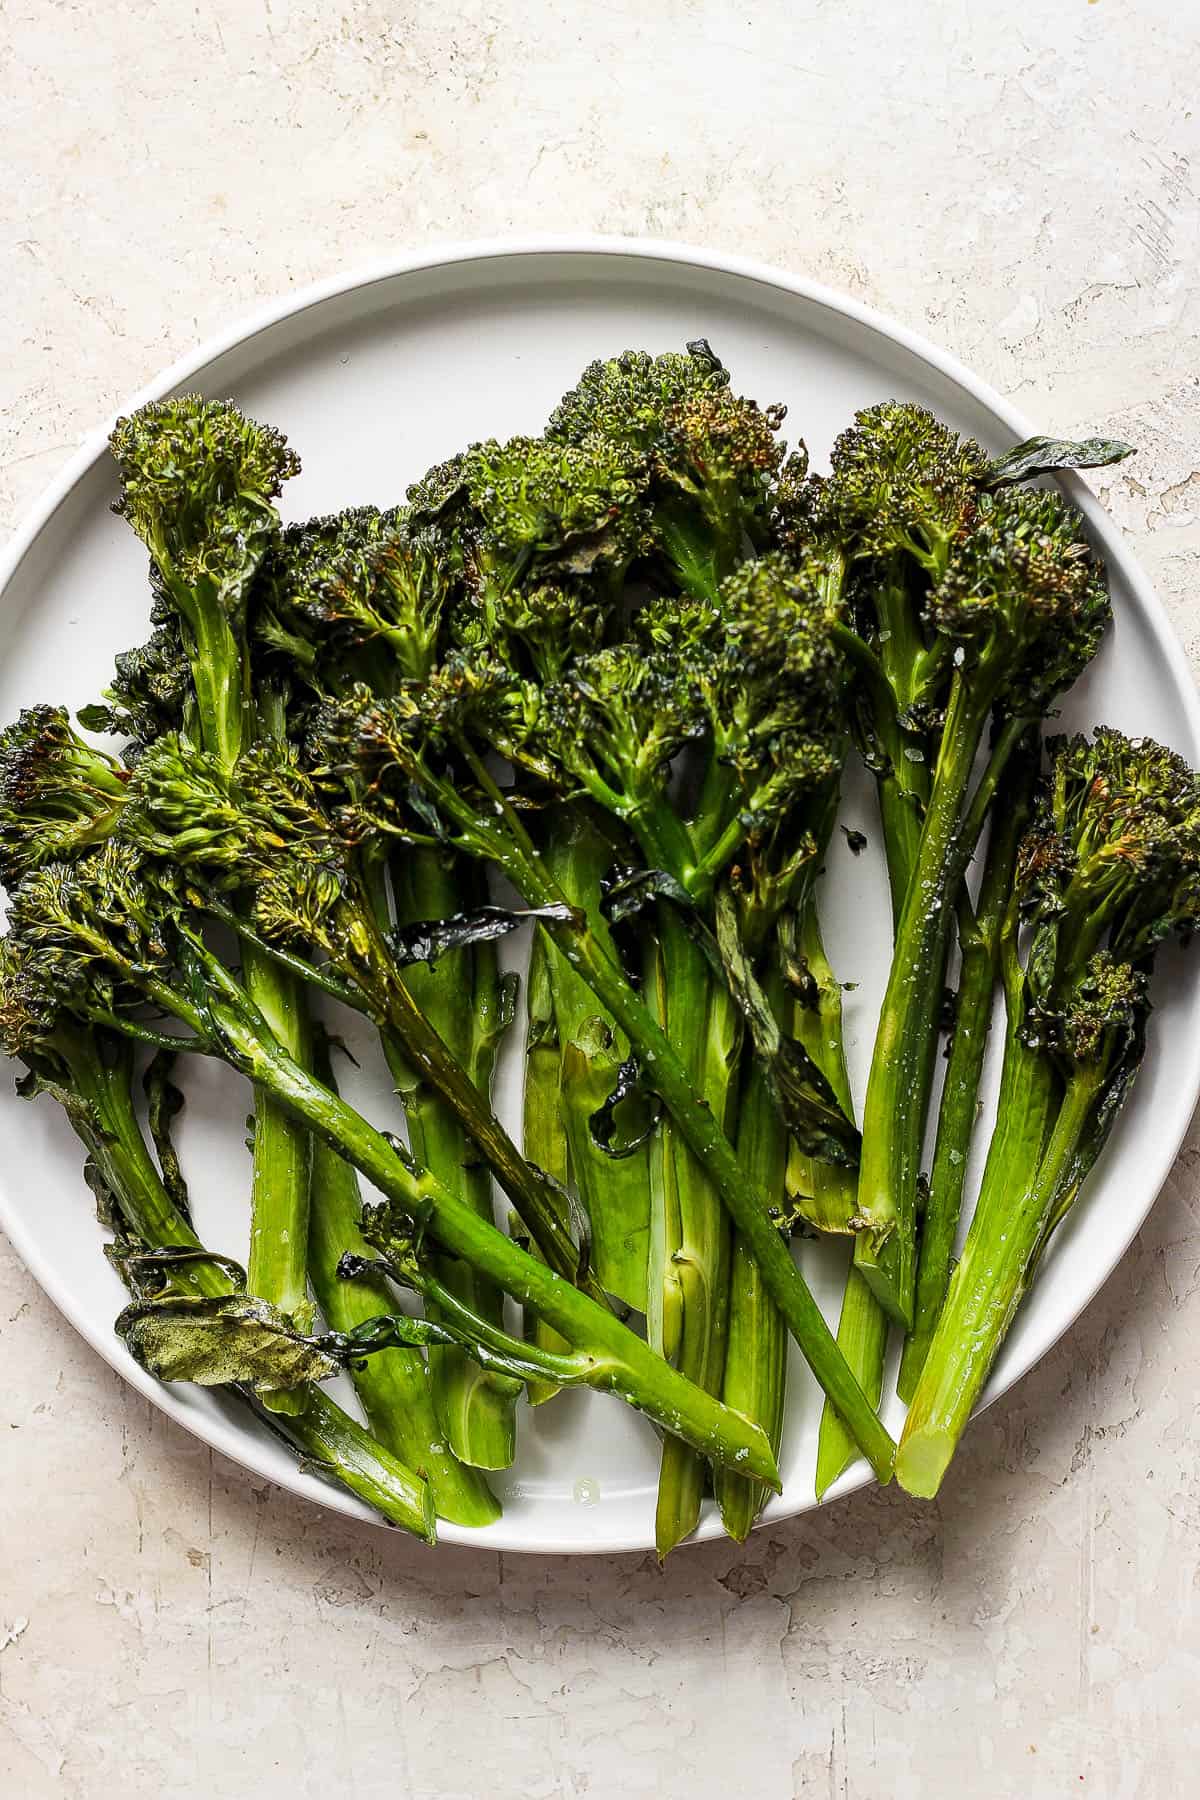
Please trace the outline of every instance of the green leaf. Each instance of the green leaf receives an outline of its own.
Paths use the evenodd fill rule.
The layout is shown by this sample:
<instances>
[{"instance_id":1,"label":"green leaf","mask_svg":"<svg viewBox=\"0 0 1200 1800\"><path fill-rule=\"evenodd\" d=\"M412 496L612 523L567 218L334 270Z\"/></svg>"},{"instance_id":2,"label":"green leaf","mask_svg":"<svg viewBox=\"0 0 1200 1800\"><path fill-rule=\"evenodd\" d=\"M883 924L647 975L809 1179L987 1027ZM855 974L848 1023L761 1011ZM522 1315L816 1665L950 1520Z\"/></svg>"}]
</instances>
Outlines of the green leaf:
<instances>
[{"instance_id":1,"label":"green leaf","mask_svg":"<svg viewBox=\"0 0 1200 1800\"><path fill-rule=\"evenodd\" d=\"M653 1136L661 1117L662 1107L656 1096L648 1094L643 1082L641 1068L637 1058L631 1055L619 1064L611 1090L602 1104L589 1117L589 1129L593 1142L608 1157L619 1160L632 1156ZM615 1116L616 1110L624 1101L642 1099L649 1123L630 1138L617 1142L619 1128Z\"/></svg>"},{"instance_id":2,"label":"green leaf","mask_svg":"<svg viewBox=\"0 0 1200 1800\"><path fill-rule=\"evenodd\" d=\"M501 938L530 920L570 923L578 917L573 909L562 902L535 908L507 908L489 905L441 919L421 921L392 929L388 935L389 946L400 966L423 961L432 967L441 954Z\"/></svg>"},{"instance_id":3,"label":"green leaf","mask_svg":"<svg viewBox=\"0 0 1200 1800\"><path fill-rule=\"evenodd\" d=\"M170 1294L132 1302L119 1316L114 1327L136 1360L153 1375L164 1381L193 1381L200 1385L242 1384L264 1391L293 1388L307 1381L322 1381L337 1373L341 1363L318 1342L294 1331L284 1312L246 1293L212 1298Z\"/></svg>"},{"instance_id":4,"label":"green leaf","mask_svg":"<svg viewBox=\"0 0 1200 1800\"><path fill-rule=\"evenodd\" d=\"M717 938L728 986L748 1029L772 1099L799 1149L805 1154L836 1165L857 1168L862 1140L856 1128L847 1120L824 1073L798 1040L783 1032L768 999L753 972L738 929L735 903L727 889L718 893L716 913Z\"/></svg>"},{"instance_id":5,"label":"green leaf","mask_svg":"<svg viewBox=\"0 0 1200 1800\"><path fill-rule=\"evenodd\" d=\"M108 733L113 729L114 710L103 703L92 703L78 709L76 715L78 722L86 729L101 733Z\"/></svg>"},{"instance_id":6,"label":"green leaf","mask_svg":"<svg viewBox=\"0 0 1200 1800\"><path fill-rule=\"evenodd\" d=\"M1135 447L1121 441L1093 438L1078 441L1060 440L1047 437L1034 437L1019 444L990 463L982 485L992 490L1062 469L1084 469L1113 465L1135 453Z\"/></svg>"},{"instance_id":7,"label":"green leaf","mask_svg":"<svg viewBox=\"0 0 1200 1800\"><path fill-rule=\"evenodd\" d=\"M666 871L657 868L619 871L618 877L606 891L602 911L611 924L617 924L640 911L656 898L668 898L689 912L693 906L691 897L675 877Z\"/></svg>"}]
</instances>

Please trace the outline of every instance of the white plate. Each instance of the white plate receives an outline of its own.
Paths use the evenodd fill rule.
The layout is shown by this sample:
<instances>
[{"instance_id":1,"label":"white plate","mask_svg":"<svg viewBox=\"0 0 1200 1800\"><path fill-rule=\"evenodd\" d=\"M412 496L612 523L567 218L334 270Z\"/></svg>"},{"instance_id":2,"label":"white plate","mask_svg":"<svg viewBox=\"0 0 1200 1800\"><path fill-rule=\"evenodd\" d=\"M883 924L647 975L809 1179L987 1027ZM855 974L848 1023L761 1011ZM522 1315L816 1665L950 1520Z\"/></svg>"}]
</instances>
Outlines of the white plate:
<instances>
[{"instance_id":1,"label":"white plate","mask_svg":"<svg viewBox=\"0 0 1200 1800\"><path fill-rule=\"evenodd\" d=\"M739 391L788 403L791 436L804 436L818 466L856 407L892 395L921 400L997 453L1033 428L967 370L900 327L816 285L743 261L669 245L618 240L475 245L401 261L288 298L171 369L129 405L186 387L225 397L285 430L305 464L283 499L290 518L362 502L393 503L427 466L477 437L538 430L554 402L591 358L632 346L661 351L705 335L729 366ZM146 633L145 557L128 529L107 510L115 485L105 451L106 426L37 506L0 570L0 721L37 699L78 705L94 698L114 654ZM0 1220L30 1269L69 1320L112 1365L174 1419L254 1472L349 1515L372 1517L356 1501L296 1467L286 1450L239 1409L194 1388L159 1386L130 1360L111 1331L123 1293L101 1254L75 1140L51 1103L21 1104L5 1079L0 1097ZM991 1379L989 1399L1024 1373L1071 1323L1111 1271L1152 1204L1186 1129L1200 1085L1200 991L1195 967L1182 964L1159 977L1145 1069L1084 1202L1059 1236ZM520 1459L497 1485L506 1503L503 1520L481 1533L444 1525L442 1539L524 1551L610 1551L651 1547L657 1440L642 1421L613 1401L586 1394L522 1416ZM1200 762L1200 709L1183 656L1149 585L1083 483L1067 480L1110 566L1117 622L1098 660L1063 708L1070 726L1102 721L1152 733ZM864 829L873 847L856 862L836 833L825 894L831 954L840 976L860 984L848 998L848 1048L860 1100L891 937L869 785L852 775L843 817ZM182 1145L205 1240L235 1255L245 1253L247 1162L238 1130L248 1094L230 1073L204 1065L191 1092ZM819 1393L795 1356L783 1464L786 1491L766 1515L778 1519L810 1508ZM839 1258L806 1245L803 1263L831 1319L840 1296ZM381 1121L388 1112L387 1084L377 1079L357 1096ZM510 1056L500 1099L513 1118L515 1059ZM867 1479L860 1464L833 1491L843 1494ZM700 1535L720 1530L710 1508Z\"/></svg>"}]
</instances>

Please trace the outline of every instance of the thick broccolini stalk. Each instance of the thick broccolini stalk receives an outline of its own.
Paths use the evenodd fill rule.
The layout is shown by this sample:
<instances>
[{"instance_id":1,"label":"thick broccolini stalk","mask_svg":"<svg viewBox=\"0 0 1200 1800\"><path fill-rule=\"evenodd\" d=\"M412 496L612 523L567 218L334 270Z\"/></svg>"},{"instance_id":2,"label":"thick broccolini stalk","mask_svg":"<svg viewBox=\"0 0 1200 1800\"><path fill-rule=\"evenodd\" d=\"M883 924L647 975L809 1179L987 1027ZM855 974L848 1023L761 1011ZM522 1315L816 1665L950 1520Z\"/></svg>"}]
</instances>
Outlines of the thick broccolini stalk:
<instances>
[{"instance_id":1,"label":"thick broccolini stalk","mask_svg":"<svg viewBox=\"0 0 1200 1800\"><path fill-rule=\"evenodd\" d=\"M163 611L177 623L195 694L199 744L228 772L257 735L272 732L279 724L250 679L249 628L251 591L280 528L275 502L284 482L299 471L299 461L279 433L245 418L234 406L190 395L151 404L115 426L109 443L123 483L116 507L148 548ZM309 1318L306 1259L310 1145L306 1133L263 1093L255 1102L249 1277L253 1291L306 1326ZM310 1053L308 1020L301 989L277 964L249 944L244 951L245 980L276 1036L303 1063Z\"/></svg>"},{"instance_id":2,"label":"thick broccolini stalk","mask_svg":"<svg viewBox=\"0 0 1200 1800\"><path fill-rule=\"evenodd\" d=\"M785 1324L765 1285L761 1271L744 1237L735 1233L731 1253L726 1351L721 1392L726 1404L760 1423L778 1459L784 1423L788 1335ZM742 1072L742 1087L737 1109L736 1149L749 1182L782 1212L787 1198L788 1131L761 1065L749 1058ZM713 1488L727 1533L738 1542L745 1540L770 1493L764 1484L724 1469L713 1473ZM765 980L763 992L769 1005L780 1015L786 1008L786 987L777 961Z\"/></svg>"},{"instance_id":3,"label":"thick broccolini stalk","mask_svg":"<svg viewBox=\"0 0 1200 1800\"><path fill-rule=\"evenodd\" d=\"M1093 737L1051 741L1051 769L1019 859L1016 892L1006 923L1005 958L1008 1032L1001 1104L977 1207L910 1405L897 1468L907 1489L925 1498L935 1493L1049 1237L1076 1199L1134 1081L1144 1052L1149 978L1158 944L1171 934L1189 936L1200 918L1200 784L1184 760L1153 742L1101 728ZM1022 910L1030 926L1023 966L1016 934Z\"/></svg>"},{"instance_id":4,"label":"thick broccolini stalk","mask_svg":"<svg viewBox=\"0 0 1200 1800\"><path fill-rule=\"evenodd\" d=\"M448 951L429 964L413 964L404 977L414 1001L488 1105L497 1049L513 1015L510 983L500 980L493 944L482 943ZM510 1466L516 1447L516 1393L509 1379L488 1374L458 1347L430 1351L430 1364L437 1413L452 1449L462 1461L482 1469ZM408 1123L410 1146L414 1157L490 1222L494 1216L491 1173L460 1121L419 1067L402 1068L393 1058L393 1069ZM465 876L441 863L434 852L397 859L392 872L399 927L449 916L461 907L478 880L478 871L469 865ZM503 1325L503 1293L462 1263L447 1263L439 1277L470 1309L499 1327Z\"/></svg>"},{"instance_id":5,"label":"thick broccolini stalk","mask_svg":"<svg viewBox=\"0 0 1200 1800\"><path fill-rule=\"evenodd\" d=\"M36 1050L63 1016L142 1036L142 1014L148 1007L186 1027L193 1048L223 1058L350 1161L445 1252L462 1258L557 1328L571 1346L573 1379L622 1396L666 1430L682 1435L715 1460L728 1460L773 1483L779 1478L763 1434L671 1370L606 1310L524 1253L307 1072L278 1042L245 988L204 945L171 889L126 846L112 842L67 864L55 863L27 875L13 896L6 950L5 1047L13 1056ZM278 1338L287 1315L268 1307L272 1334ZM261 1314L265 1301L246 1302Z\"/></svg>"},{"instance_id":6,"label":"thick broccolini stalk","mask_svg":"<svg viewBox=\"0 0 1200 1800\"><path fill-rule=\"evenodd\" d=\"M523 1155L566 1188L570 1179L570 1160L567 1140L560 1117L562 1071L549 970L550 948L541 930L535 927L526 982L527 1019L523 1093ZM523 1319L525 1335L540 1348L558 1351L565 1347L557 1335L531 1312ZM526 1393L531 1406L541 1405L554 1397L558 1388L551 1383L531 1382Z\"/></svg>"},{"instance_id":7,"label":"thick broccolini stalk","mask_svg":"<svg viewBox=\"0 0 1200 1800\"><path fill-rule=\"evenodd\" d=\"M351 1375L374 1436L397 1458L421 1472L429 1484L438 1516L469 1526L486 1526L500 1516L500 1506L477 1470L463 1466L446 1442L437 1419L430 1370L435 1356L451 1352L431 1349L429 1364L416 1346L399 1345L351 1364ZM392 1308L386 1284L368 1277L352 1282L340 1279L337 1268L343 1256L368 1254L361 1230L362 1200L356 1171L320 1137L313 1144L308 1256L310 1277L321 1312L332 1331L348 1334ZM313 1072L332 1092L336 1092L327 1041L322 1035L314 1049Z\"/></svg>"},{"instance_id":8,"label":"thick broccolini stalk","mask_svg":"<svg viewBox=\"0 0 1200 1800\"><path fill-rule=\"evenodd\" d=\"M538 946L552 1008L558 1068L556 1129L569 1156L571 1178L588 1220L590 1258L602 1287L636 1312L646 1312L650 1199L647 1106L635 1093L610 1106L628 1071L629 1042L539 927ZM545 859L569 904L585 913L597 938L615 955L600 901L617 854L612 840L582 806L552 810L544 835ZM609 1128L605 1148L597 1141L598 1114ZM541 1161L527 1140L526 1153Z\"/></svg>"}]
</instances>

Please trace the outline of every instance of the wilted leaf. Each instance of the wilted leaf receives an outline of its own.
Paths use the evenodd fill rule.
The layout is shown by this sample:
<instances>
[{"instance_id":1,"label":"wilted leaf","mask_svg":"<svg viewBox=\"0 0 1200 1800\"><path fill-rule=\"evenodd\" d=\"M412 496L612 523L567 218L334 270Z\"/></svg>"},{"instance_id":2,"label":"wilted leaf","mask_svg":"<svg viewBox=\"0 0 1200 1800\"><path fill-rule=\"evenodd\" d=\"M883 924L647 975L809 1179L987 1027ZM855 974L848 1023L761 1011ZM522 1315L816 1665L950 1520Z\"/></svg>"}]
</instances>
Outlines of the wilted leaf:
<instances>
[{"instance_id":1,"label":"wilted leaf","mask_svg":"<svg viewBox=\"0 0 1200 1800\"><path fill-rule=\"evenodd\" d=\"M1063 469L1083 469L1113 465L1135 453L1135 447L1118 440L1092 438L1076 442L1045 437L1033 437L1013 448L991 462L983 484L987 489L995 489Z\"/></svg>"}]
</instances>

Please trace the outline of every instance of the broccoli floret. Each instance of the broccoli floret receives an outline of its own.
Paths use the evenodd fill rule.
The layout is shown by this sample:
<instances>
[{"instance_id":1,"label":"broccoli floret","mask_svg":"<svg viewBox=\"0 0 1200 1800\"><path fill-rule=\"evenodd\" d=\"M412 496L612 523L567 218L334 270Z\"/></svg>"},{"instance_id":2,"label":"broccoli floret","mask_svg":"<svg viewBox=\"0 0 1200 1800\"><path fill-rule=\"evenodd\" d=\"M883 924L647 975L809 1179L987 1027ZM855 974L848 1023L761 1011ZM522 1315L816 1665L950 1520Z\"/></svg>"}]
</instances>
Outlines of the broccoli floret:
<instances>
[{"instance_id":1,"label":"broccoli floret","mask_svg":"<svg viewBox=\"0 0 1200 1800\"><path fill-rule=\"evenodd\" d=\"M65 708L41 705L22 712L15 723L0 733L0 881L13 888L28 872L46 862L58 861L109 837L124 804L129 772L115 759L90 744L74 731Z\"/></svg>"},{"instance_id":2,"label":"broccoli floret","mask_svg":"<svg viewBox=\"0 0 1200 1800\"><path fill-rule=\"evenodd\" d=\"M1018 868L1018 891L1035 928L1029 958L1030 1015L1036 1032L1069 1015L1090 960L1105 946L1117 958L1140 967L1165 936L1190 936L1200 919L1200 784L1185 760L1147 738L1132 738L1110 727L1093 734L1050 741L1051 767Z\"/></svg>"},{"instance_id":3,"label":"broccoli floret","mask_svg":"<svg viewBox=\"0 0 1200 1800\"><path fill-rule=\"evenodd\" d=\"M280 528L274 501L284 481L299 472L299 461L278 432L246 418L231 404L190 395L149 405L117 424L110 441L123 485L115 510L126 518L150 551L160 620L177 622L195 690L200 740L228 763L240 752L251 716L251 696L246 687L248 618L252 590Z\"/></svg>"},{"instance_id":4,"label":"broccoli floret","mask_svg":"<svg viewBox=\"0 0 1200 1800\"><path fill-rule=\"evenodd\" d=\"M705 340L696 340L682 353L672 352L657 356L630 350L614 358L592 362L581 376L577 387L566 394L549 418L546 436L568 444L579 444L598 434L646 453L657 447L666 415L695 395L728 389L730 377Z\"/></svg>"},{"instance_id":5,"label":"broccoli floret","mask_svg":"<svg viewBox=\"0 0 1200 1800\"><path fill-rule=\"evenodd\" d=\"M1072 992L1070 1004L1059 1021L1051 1044L1062 1051L1072 1064L1117 1060L1136 1039L1148 1008L1149 974L1103 950L1089 959ZM1034 1035L1038 1028L1036 1024L1031 1029Z\"/></svg>"},{"instance_id":6,"label":"broccoli floret","mask_svg":"<svg viewBox=\"0 0 1200 1800\"><path fill-rule=\"evenodd\" d=\"M123 483L114 510L124 516L150 550L168 593L195 630L200 618L194 596L199 587L215 594L225 612L234 615L244 606L249 583L277 525L273 503L286 480L299 473L299 460L278 431L250 420L229 403L209 401L195 394L152 403L116 423L109 444Z\"/></svg>"},{"instance_id":7,"label":"broccoli floret","mask_svg":"<svg viewBox=\"0 0 1200 1800\"><path fill-rule=\"evenodd\" d=\"M686 353L654 357L634 352L592 366L552 416L547 436L579 446L601 439L635 453L647 469L646 530L654 562L664 567L676 584L699 596L713 599L718 582L747 554L769 542L774 480L785 455L777 436L786 409L777 405L764 408L731 392L728 375L704 342L697 342Z\"/></svg>"},{"instance_id":8,"label":"broccoli floret","mask_svg":"<svg viewBox=\"0 0 1200 1800\"><path fill-rule=\"evenodd\" d=\"M642 459L624 445L596 436L577 444L518 437L501 444L494 440L474 446L462 459L462 476L474 519L470 556L475 589L504 592L516 581L550 575L584 575L606 564L624 571L640 546L643 530L640 502L646 476Z\"/></svg>"},{"instance_id":9,"label":"broccoli floret","mask_svg":"<svg viewBox=\"0 0 1200 1800\"><path fill-rule=\"evenodd\" d=\"M63 1010L86 1020L101 1013L117 1013L140 1000L169 974L170 960L164 931L168 912L161 895L147 887L140 857L131 846L111 840L68 863L49 862L28 874L12 895L9 912L10 959L19 959L20 983L28 1016L50 1021Z\"/></svg>"},{"instance_id":10,"label":"broccoli floret","mask_svg":"<svg viewBox=\"0 0 1200 1800\"><path fill-rule=\"evenodd\" d=\"M973 529L956 545L943 576L929 596L927 614L936 630L955 643L958 665L989 672L1002 714L1040 717L1094 656L1112 615L1104 573L1088 547L1079 513L1055 492L1007 489L979 497Z\"/></svg>"},{"instance_id":11,"label":"broccoli floret","mask_svg":"<svg viewBox=\"0 0 1200 1800\"><path fill-rule=\"evenodd\" d=\"M457 572L440 537L432 529L412 530L407 513L364 507L287 528L268 566L265 586L273 618L313 645L315 665L329 688L337 688L350 671L387 691L398 680L422 680L436 659L444 612L457 587Z\"/></svg>"},{"instance_id":12,"label":"broccoli floret","mask_svg":"<svg viewBox=\"0 0 1200 1800\"><path fill-rule=\"evenodd\" d=\"M985 452L973 440L960 437L926 410L911 403L892 401L857 412L853 426L839 436L832 451L830 477L818 486L817 501L823 521L857 557L885 558L897 552L908 553L931 578L940 575L952 545L973 526L979 484L989 466Z\"/></svg>"}]
</instances>

